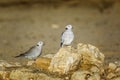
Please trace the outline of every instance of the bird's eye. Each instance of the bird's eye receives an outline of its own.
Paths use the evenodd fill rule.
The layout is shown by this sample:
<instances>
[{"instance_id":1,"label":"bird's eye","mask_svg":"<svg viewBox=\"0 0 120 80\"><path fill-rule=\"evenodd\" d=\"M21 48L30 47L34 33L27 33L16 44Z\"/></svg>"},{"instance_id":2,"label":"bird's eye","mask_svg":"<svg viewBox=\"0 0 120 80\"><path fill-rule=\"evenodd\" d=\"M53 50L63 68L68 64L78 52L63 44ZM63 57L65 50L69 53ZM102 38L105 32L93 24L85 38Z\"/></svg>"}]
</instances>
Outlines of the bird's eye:
<instances>
[{"instance_id":1,"label":"bird's eye","mask_svg":"<svg viewBox=\"0 0 120 80\"><path fill-rule=\"evenodd\" d=\"M69 28L64 28L67 30Z\"/></svg>"}]
</instances>

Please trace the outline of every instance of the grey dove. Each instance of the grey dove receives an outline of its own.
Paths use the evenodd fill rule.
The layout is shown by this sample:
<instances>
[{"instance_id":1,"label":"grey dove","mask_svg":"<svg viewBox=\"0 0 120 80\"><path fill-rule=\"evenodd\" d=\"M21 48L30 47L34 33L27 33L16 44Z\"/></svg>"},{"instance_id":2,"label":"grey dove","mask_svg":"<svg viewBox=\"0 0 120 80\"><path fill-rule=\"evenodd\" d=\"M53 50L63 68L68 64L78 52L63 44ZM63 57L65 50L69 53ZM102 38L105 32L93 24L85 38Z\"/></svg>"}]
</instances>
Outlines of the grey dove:
<instances>
[{"instance_id":1,"label":"grey dove","mask_svg":"<svg viewBox=\"0 0 120 80\"><path fill-rule=\"evenodd\" d=\"M74 33L72 31L72 25L67 25L65 29L66 29L62 34L61 38L61 42L60 46L63 47L65 45L70 45L72 42L74 38Z\"/></svg>"},{"instance_id":2,"label":"grey dove","mask_svg":"<svg viewBox=\"0 0 120 80\"><path fill-rule=\"evenodd\" d=\"M27 51L23 53L18 55L19 56L15 56L15 58L20 57L24 57L30 59L36 59L39 55L40 57L40 55L42 51L42 47L44 43L41 41L40 41L37 43L38 44L32 47Z\"/></svg>"}]
</instances>

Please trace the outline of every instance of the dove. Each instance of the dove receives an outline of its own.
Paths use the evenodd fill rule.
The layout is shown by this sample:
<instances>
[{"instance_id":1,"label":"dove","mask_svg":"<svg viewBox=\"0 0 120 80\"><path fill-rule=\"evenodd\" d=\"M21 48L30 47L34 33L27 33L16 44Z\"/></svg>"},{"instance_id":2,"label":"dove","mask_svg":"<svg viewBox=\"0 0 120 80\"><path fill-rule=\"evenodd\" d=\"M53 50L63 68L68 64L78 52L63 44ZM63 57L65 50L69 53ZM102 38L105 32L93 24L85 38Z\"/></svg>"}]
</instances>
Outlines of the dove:
<instances>
[{"instance_id":1,"label":"dove","mask_svg":"<svg viewBox=\"0 0 120 80\"><path fill-rule=\"evenodd\" d=\"M30 59L34 59L34 60L38 57L39 57L42 51L42 47L44 43L41 41L40 41L37 43L38 44L32 47L27 51L23 53L18 55L19 56L15 56L15 58L20 57L24 57Z\"/></svg>"},{"instance_id":2,"label":"dove","mask_svg":"<svg viewBox=\"0 0 120 80\"><path fill-rule=\"evenodd\" d=\"M66 29L62 34L61 38L61 42L60 46L63 47L64 45L68 45L67 46L71 44L74 38L74 33L72 31L72 25L67 25L65 29Z\"/></svg>"}]
</instances>

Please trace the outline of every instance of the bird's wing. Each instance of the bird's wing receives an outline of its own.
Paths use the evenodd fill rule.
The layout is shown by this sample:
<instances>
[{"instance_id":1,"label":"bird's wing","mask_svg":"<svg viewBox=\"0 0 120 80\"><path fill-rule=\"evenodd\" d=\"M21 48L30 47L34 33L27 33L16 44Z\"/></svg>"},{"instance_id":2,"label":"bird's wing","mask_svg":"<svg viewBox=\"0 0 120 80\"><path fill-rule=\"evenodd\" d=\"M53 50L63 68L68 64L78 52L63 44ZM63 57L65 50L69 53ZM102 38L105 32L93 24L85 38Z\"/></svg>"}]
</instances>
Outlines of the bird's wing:
<instances>
[{"instance_id":1,"label":"bird's wing","mask_svg":"<svg viewBox=\"0 0 120 80\"><path fill-rule=\"evenodd\" d=\"M33 50L35 47L36 46L31 46L33 47L29 48L29 50L23 53L24 55L28 54L33 51Z\"/></svg>"},{"instance_id":2,"label":"bird's wing","mask_svg":"<svg viewBox=\"0 0 120 80\"><path fill-rule=\"evenodd\" d=\"M15 58L18 57L22 57L30 53L31 51L32 53L32 49L33 50L35 46L32 46L29 50L23 53L22 53L17 56L15 56Z\"/></svg>"},{"instance_id":3,"label":"bird's wing","mask_svg":"<svg viewBox=\"0 0 120 80\"><path fill-rule=\"evenodd\" d=\"M60 47L62 47L64 40L63 38L64 34L65 31L61 33L61 40Z\"/></svg>"},{"instance_id":4,"label":"bird's wing","mask_svg":"<svg viewBox=\"0 0 120 80\"><path fill-rule=\"evenodd\" d=\"M63 42L66 31L64 31L63 33L62 31L61 38L61 42Z\"/></svg>"}]
</instances>

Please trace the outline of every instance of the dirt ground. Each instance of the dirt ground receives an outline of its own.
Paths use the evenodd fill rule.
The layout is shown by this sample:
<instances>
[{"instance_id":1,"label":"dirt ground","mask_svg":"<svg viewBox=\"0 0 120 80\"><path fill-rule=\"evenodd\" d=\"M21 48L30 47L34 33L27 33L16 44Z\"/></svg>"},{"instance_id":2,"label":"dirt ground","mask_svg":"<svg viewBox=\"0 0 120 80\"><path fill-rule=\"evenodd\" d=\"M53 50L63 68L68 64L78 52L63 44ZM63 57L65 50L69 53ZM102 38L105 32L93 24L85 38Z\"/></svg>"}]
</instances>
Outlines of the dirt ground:
<instances>
[{"instance_id":1,"label":"dirt ground","mask_svg":"<svg viewBox=\"0 0 120 80\"><path fill-rule=\"evenodd\" d=\"M44 45L43 49L42 55L48 54L50 53L55 54L58 50L60 47L60 36L61 34L64 30L66 25L71 24L73 27L73 31L75 35L75 38L72 44L74 47L79 43L84 43L91 44L99 48L101 52L105 54L107 62L108 61L119 61L120 59L120 6L117 2L113 7L107 9L102 12L97 8L91 7L77 6L68 4L56 5L44 4L24 5L6 6L8 7L2 6L0 8L0 58L1 60L14 61L18 61L22 63L26 61L27 61L27 59L21 58L15 59L14 56L24 52L41 40L45 42L45 47Z\"/></svg>"}]
</instances>

